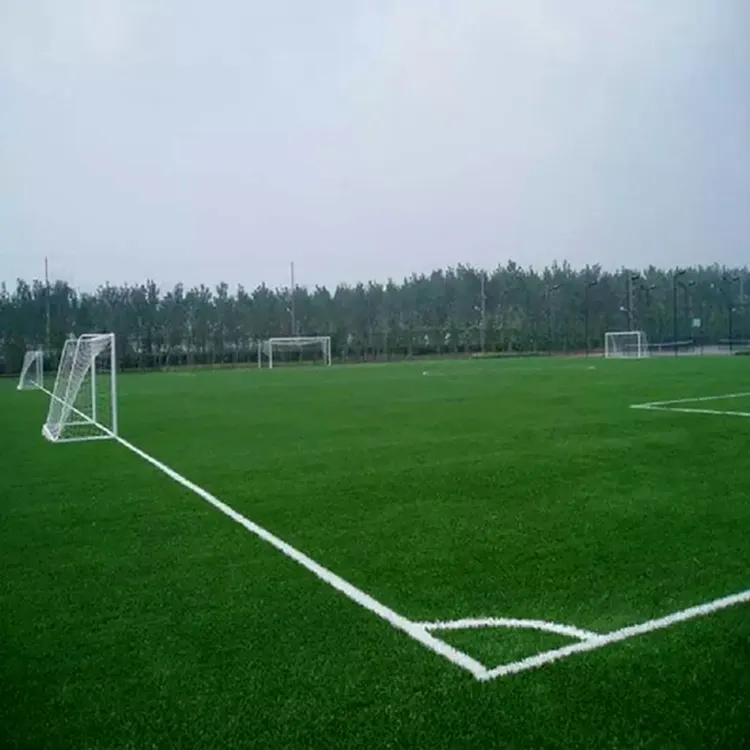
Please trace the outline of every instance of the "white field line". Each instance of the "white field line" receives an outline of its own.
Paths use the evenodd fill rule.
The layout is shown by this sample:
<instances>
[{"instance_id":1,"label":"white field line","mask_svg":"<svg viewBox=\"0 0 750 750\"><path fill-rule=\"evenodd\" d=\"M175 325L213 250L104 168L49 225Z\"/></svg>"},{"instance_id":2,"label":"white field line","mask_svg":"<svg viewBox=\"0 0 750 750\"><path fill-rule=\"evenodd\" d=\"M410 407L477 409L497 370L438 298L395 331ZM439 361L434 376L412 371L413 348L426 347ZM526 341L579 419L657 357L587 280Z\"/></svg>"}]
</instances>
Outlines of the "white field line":
<instances>
[{"instance_id":1,"label":"white field line","mask_svg":"<svg viewBox=\"0 0 750 750\"><path fill-rule=\"evenodd\" d=\"M662 401L658 401L634 404L629 408L640 409L669 406L673 404L700 403L724 399L731 399L745 397L750 397L750 392L743 392L739 393L733 393L699 397L685 398Z\"/></svg>"},{"instance_id":2,"label":"white field line","mask_svg":"<svg viewBox=\"0 0 750 750\"><path fill-rule=\"evenodd\" d=\"M661 401L633 404L629 407L632 409L669 411L683 413L687 413L717 415L744 417L750 417L750 412L731 410L724 410L697 408L692 407L678 406L682 404L697 403L703 403L726 399L732 399L744 397L750 397L750 392L743 392L709 396L677 399L665 401Z\"/></svg>"},{"instance_id":3,"label":"white field line","mask_svg":"<svg viewBox=\"0 0 750 750\"><path fill-rule=\"evenodd\" d=\"M664 406L648 405L635 405L630 408L645 410L651 410L685 413L719 415L745 417L750 417L750 412L693 408Z\"/></svg>"},{"instance_id":4,"label":"white field line","mask_svg":"<svg viewBox=\"0 0 750 750\"><path fill-rule=\"evenodd\" d=\"M483 665L471 657L430 634L427 630L382 604L366 593L356 587L260 526L251 521L204 489L189 480L171 468L122 438L116 437L118 442L176 482L197 495L250 532L262 539L356 603L386 621L395 628L404 632L432 651L471 673L478 681L486 678L487 670Z\"/></svg>"},{"instance_id":5,"label":"white field line","mask_svg":"<svg viewBox=\"0 0 750 750\"><path fill-rule=\"evenodd\" d=\"M511 618L471 618L448 621L425 622L417 624L429 631L443 631L488 628L530 629L557 634L580 640L586 640L602 637L597 633L562 624L547 621Z\"/></svg>"},{"instance_id":6,"label":"white field line","mask_svg":"<svg viewBox=\"0 0 750 750\"><path fill-rule=\"evenodd\" d=\"M117 436L118 442L182 486L191 491L249 531L265 541L350 599L408 635L430 650L469 672L479 681L483 682L537 668L574 654L590 651L718 611L750 600L750 589L656 619L603 634L598 634L552 623L544 623L549 631L554 626L562 634L583 639L577 643L490 669L468 655L431 634L430 627L437 629L440 623L416 623L397 613L263 528L245 517L207 491L124 439ZM544 621L520 620L516 622L540 624Z\"/></svg>"},{"instance_id":7,"label":"white field line","mask_svg":"<svg viewBox=\"0 0 750 750\"><path fill-rule=\"evenodd\" d=\"M429 623L414 622L392 610L260 526L251 521L204 489L128 441L116 435L74 408L74 412L100 427L117 442L182 486L192 492L243 527L268 543L353 601L411 637L430 650L469 672L479 681L484 682L538 668L575 654L596 650L605 646L662 629L733 606L750 601L750 589L656 619L603 634L542 621L497 618ZM478 622L525 623L517 627L532 627L528 624L543 625L543 629L581 639L578 643L552 650L490 669L468 655L432 635L428 630L453 629L450 625L456 623L472 623L466 627L482 627ZM49 390L41 388L48 396L56 398ZM644 408L652 405L640 405Z\"/></svg>"},{"instance_id":8,"label":"white field line","mask_svg":"<svg viewBox=\"0 0 750 750\"><path fill-rule=\"evenodd\" d=\"M482 681L487 681L535 669L575 654L597 650L606 646L670 627L676 624L714 613L739 604L750 602L750 588L739 593L673 613L669 615L617 630L564 647L540 653L534 656L486 670L486 675L476 677Z\"/></svg>"},{"instance_id":9,"label":"white field line","mask_svg":"<svg viewBox=\"0 0 750 750\"><path fill-rule=\"evenodd\" d=\"M244 516L201 487L128 441L114 434L74 408L72 410L97 426L120 444L185 488L192 492L250 532L268 543L353 601L407 634L432 651L471 673L477 679L483 679L487 671L483 665L471 657L432 635L424 628L387 607L331 571L325 568L306 555ZM56 398L51 392L44 390L52 398Z\"/></svg>"}]
</instances>

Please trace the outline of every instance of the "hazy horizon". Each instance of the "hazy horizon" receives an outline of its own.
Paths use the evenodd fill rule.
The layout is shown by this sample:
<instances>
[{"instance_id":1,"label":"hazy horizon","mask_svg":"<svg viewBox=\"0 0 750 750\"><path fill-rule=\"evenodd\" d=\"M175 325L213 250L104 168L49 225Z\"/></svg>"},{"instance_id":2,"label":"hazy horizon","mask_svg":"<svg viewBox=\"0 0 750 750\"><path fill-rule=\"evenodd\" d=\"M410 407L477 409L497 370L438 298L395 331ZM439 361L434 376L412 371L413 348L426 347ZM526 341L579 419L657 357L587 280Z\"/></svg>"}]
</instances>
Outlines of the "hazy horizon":
<instances>
[{"instance_id":1,"label":"hazy horizon","mask_svg":"<svg viewBox=\"0 0 750 750\"><path fill-rule=\"evenodd\" d=\"M42 278L47 255L51 276L88 290L102 283L216 284L285 286L293 260L299 285L384 281L464 263L491 269L512 259L524 268L566 261L577 267L598 263L606 268L747 263L750 220L750 5L744 0L654 0L570 1L430 0L332 0L316 5L280 0L272 5L228 0L212 3L134 0L10 0L0 7L0 243L0 280Z\"/></svg>"}]
</instances>

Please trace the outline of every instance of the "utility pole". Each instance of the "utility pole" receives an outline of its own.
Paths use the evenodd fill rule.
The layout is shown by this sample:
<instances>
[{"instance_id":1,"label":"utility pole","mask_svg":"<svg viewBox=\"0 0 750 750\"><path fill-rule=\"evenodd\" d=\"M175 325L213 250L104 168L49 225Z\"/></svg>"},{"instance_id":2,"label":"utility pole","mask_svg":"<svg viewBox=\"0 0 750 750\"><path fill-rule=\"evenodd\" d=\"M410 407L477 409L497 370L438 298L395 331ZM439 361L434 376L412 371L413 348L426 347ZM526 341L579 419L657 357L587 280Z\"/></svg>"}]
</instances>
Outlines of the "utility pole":
<instances>
[{"instance_id":1,"label":"utility pole","mask_svg":"<svg viewBox=\"0 0 750 750\"><path fill-rule=\"evenodd\" d=\"M291 336L294 337L297 335L295 304L295 283L294 262L291 262L290 267L290 283L291 281L290 302L291 328Z\"/></svg>"}]
</instances>

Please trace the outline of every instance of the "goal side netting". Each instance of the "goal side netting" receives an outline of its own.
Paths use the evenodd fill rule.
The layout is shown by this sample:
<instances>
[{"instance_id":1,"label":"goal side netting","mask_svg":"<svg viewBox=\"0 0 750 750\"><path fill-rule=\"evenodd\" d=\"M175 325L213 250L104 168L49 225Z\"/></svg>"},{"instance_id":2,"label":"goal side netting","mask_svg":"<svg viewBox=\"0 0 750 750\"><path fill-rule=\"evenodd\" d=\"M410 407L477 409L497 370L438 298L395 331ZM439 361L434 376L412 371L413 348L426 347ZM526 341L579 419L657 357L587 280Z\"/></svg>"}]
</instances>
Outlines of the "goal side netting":
<instances>
[{"instance_id":1,"label":"goal side netting","mask_svg":"<svg viewBox=\"0 0 750 750\"><path fill-rule=\"evenodd\" d=\"M19 391L28 390L36 390L43 389L44 385L43 376L44 358L44 354L42 350L30 350L25 353L20 376L17 388Z\"/></svg>"},{"instance_id":2,"label":"goal side netting","mask_svg":"<svg viewBox=\"0 0 750 750\"><path fill-rule=\"evenodd\" d=\"M605 358L641 358L649 356L649 347L645 334L641 331L622 331L618 332L607 332L605 335Z\"/></svg>"},{"instance_id":3,"label":"goal side netting","mask_svg":"<svg viewBox=\"0 0 750 750\"><path fill-rule=\"evenodd\" d=\"M70 338L64 345L53 390L51 394L48 415L42 431L45 438L53 442L75 442L114 438L118 435L117 412L116 352L114 334L85 334L76 339Z\"/></svg>"},{"instance_id":4,"label":"goal side netting","mask_svg":"<svg viewBox=\"0 0 750 750\"><path fill-rule=\"evenodd\" d=\"M258 363L261 368L266 361L269 368L283 364L322 364L326 366L331 366L331 336L303 336L301 337L285 337L271 338L263 342L260 347Z\"/></svg>"}]
</instances>

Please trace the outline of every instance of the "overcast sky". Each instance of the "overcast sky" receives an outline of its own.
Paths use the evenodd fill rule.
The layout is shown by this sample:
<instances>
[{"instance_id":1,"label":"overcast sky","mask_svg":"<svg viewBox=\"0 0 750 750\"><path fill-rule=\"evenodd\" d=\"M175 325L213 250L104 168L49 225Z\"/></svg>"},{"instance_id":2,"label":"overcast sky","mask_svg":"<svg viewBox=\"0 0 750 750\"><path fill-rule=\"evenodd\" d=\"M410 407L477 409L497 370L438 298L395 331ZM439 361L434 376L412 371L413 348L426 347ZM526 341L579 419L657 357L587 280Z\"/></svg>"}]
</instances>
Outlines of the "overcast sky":
<instances>
[{"instance_id":1,"label":"overcast sky","mask_svg":"<svg viewBox=\"0 0 750 750\"><path fill-rule=\"evenodd\" d=\"M1 0L0 5L0 279L40 277L48 254L53 274L80 286L141 281L283 285L294 259L300 284L395 278L462 262L492 267L510 260L540 268L556 259L608 267L709 263L744 264L750 257L750 2L744 0L199 0Z\"/></svg>"}]
</instances>

